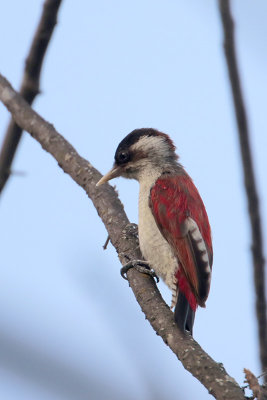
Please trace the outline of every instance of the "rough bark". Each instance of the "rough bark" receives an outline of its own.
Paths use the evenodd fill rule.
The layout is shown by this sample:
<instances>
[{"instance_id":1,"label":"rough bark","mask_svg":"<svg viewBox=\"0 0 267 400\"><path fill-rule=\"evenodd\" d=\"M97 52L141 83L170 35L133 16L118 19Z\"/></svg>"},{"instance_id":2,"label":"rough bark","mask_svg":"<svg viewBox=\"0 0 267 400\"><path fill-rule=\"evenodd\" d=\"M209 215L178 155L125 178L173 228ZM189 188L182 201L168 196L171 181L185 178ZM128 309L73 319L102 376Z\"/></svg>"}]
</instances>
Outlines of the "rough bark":
<instances>
[{"instance_id":1,"label":"rough bark","mask_svg":"<svg viewBox=\"0 0 267 400\"><path fill-rule=\"evenodd\" d=\"M40 91L39 87L40 75L43 62L46 51L57 21L57 14L62 0L46 0L43 7L43 12L31 45L28 57L26 58L24 74L21 85L20 92L21 96L30 104L32 104L36 96ZM17 125L13 119L11 119L7 129L0 154L0 193L1 193L11 173L11 167L22 133L21 127Z\"/></svg>"},{"instance_id":2,"label":"rough bark","mask_svg":"<svg viewBox=\"0 0 267 400\"><path fill-rule=\"evenodd\" d=\"M254 283L256 298L256 309L261 364L263 372L267 370L267 327L266 304L265 269L265 264L263 248L263 239L258 194L250 146L248 121L242 91L240 80L235 46L234 27L234 23L231 14L229 0L219 0L219 4L224 33L224 48L230 81L238 129L238 133L244 176L244 181L247 198L250 222L251 232L254 279Z\"/></svg>"},{"instance_id":3,"label":"rough bark","mask_svg":"<svg viewBox=\"0 0 267 400\"><path fill-rule=\"evenodd\" d=\"M96 182L100 179L101 175L89 162L82 158L70 144L56 131L54 127L38 115L0 74L0 99L12 114L13 118L20 127L30 133L41 145L47 151L56 159L60 167L73 178L75 182L83 188L93 203L108 232L111 241L117 251L120 261L124 264L130 260L141 258L138 242L137 230L136 225L130 224L122 205L114 188L107 184L96 188ZM152 278L131 269L127 274L129 283L140 306L146 317L156 332L170 348L189 372L199 380L216 399L225 400L245 400L243 392L234 379L228 375L222 364L215 362L200 346L192 337L181 332L174 322L173 314L162 298Z\"/></svg>"}]
</instances>

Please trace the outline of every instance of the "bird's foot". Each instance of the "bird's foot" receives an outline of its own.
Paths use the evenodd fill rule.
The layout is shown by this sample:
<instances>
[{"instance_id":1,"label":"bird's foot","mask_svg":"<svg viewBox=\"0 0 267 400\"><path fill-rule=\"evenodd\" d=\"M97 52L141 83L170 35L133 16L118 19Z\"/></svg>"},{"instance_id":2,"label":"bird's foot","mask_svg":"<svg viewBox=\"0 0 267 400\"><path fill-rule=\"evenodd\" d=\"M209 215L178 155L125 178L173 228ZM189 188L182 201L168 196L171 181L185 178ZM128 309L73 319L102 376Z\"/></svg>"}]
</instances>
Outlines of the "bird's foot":
<instances>
[{"instance_id":1,"label":"bird's foot","mask_svg":"<svg viewBox=\"0 0 267 400\"><path fill-rule=\"evenodd\" d=\"M141 260L134 260L129 262L122 267L120 271L121 275L124 279L128 280L126 275L127 271L131 268L135 268L138 272L146 274L151 276L156 279L157 283L159 282L159 279L155 272L151 269L150 270L149 264L147 261Z\"/></svg>"}]
</instances>

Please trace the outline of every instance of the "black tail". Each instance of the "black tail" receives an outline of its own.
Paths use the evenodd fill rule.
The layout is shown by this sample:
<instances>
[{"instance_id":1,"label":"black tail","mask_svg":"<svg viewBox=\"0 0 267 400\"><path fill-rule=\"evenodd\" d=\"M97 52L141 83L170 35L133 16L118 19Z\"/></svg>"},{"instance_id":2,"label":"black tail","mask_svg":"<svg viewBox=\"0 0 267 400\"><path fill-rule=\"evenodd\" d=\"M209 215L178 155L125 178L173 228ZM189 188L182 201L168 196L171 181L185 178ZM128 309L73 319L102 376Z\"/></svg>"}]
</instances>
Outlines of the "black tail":
<instances>
[{"instance_id":1,"label":"black tail","mask_svg":"<svg viewBox=\"0 0 267 400\"><path fill-rule=\"evenodd\" d=\"M180 329L183 331L189 331L191 335L192 337L193 335L193 326L195 317L195 313L191 308L184 294L180 291L179 290L178 298L174 313L175 321Z\"/></svg>"}]
</instances>

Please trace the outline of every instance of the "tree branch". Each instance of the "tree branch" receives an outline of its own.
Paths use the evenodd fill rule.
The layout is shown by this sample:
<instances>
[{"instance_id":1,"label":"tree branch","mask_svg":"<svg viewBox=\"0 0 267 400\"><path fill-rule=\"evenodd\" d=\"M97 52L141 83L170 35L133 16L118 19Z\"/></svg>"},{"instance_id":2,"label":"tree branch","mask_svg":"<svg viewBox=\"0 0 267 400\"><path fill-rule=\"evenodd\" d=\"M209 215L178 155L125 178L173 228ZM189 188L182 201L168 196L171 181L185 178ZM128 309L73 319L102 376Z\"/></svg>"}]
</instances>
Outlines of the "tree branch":
<instances>
[{"instance_id":1,"label":"tree branch","mask_svg":"<svg viewBox=\"0 0 267 400\"><path fill-rule=\"evenodd\" d=\"M70 144L47 122L36 113L0 74L0 99L12 114L13 118L20 127L30 133L41 145L47 151L56 159L60 167L73 178L75 182L83 188L92 201L100 217L105 225L112 243L116 249L121 262L124 264L130 260L141 259L141 254L138 246L137 225L130 224L122 205L114 188L107 184L96 188L96 184L101 175L89 162L82 158ZM242 389L238 385L226 372L222 364L215 362L199 345L192 337L179 331L174 321L173 314L162 298L153 280L149 277L130 268L127 274L129 283L142 310L156 332L170 348L182 363L185 368L203 384L216 399L238 400L245 399Z\"/></svg>"},{"instance_id":2,"label":"tree branch","mask_svg":"<svg viewBox=\"0 0 267 400\"><path fill-rule=\"evenodd\" d=\"M249 137L249 131L246 112L242 92L239 74L235 47L234 28L234 23L231 14L229 0L219 0L220 11L224 32L224 48L234 103L236 119L238 127L239 141L242 158L244 176L244 180L247 197L252 237L252 248L254 272L254 281L256 297L256 310L258 325L258 333L260 349L260 358L263 371L267 370L267 328L265 284L265 262L263 252L263 246L261 221L258 196L250 146Z\"/></svg>"},{"instance_id":3,"label":"tree branch","mask_svg":"<svg viewBox=\"0 0 267 400\"><path fill-rule=\"evenodd\" d=\"M28 55L25 64L25 68L20 90L21 96L30 104L32 104L36 95L40 92L39 86L40 76L43 60L50 40L55 26L57 22L57 14L62 0L46 0L43 7L43 12ZM11 119L8 127L5 136L0 154L0 193L1 193L11 173L11 165L22 134L22 129Z\"/></svg>"}]
</instances>

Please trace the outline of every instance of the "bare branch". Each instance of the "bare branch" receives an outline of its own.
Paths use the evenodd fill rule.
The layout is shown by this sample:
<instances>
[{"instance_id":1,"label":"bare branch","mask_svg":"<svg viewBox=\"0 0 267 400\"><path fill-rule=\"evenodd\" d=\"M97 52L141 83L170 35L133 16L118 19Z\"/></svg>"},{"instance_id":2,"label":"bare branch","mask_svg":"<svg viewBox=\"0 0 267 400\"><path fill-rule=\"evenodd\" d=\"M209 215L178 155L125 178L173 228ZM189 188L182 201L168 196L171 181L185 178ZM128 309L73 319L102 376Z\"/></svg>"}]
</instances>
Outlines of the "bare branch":
<instances>
[{"instance_id":1,"label":"bare branch","mask_svg":"<svg viewBox=\"0 0 267 400\"><path fill-rule=\"evenodd\" d=\"M101 175L90 163L78 155L75 149L55 130L53 126L40 117L23 99L19 94L14 91L9 83L0 74L0 99L10 111L17 124L30 133L41 145L47 151L56 159L62 169L72 177L76 183L83 187L87 194L91 199L107 229L111 241L118 253L120 260L124 265L128 260L140 259L141 255L138 245L137 226L131 223L130 225L122 205L114 188L107 184L100 187L95 186ZM191 336L184 334L179 330L174 322L173 314L162 298L153 280L149 277L131 269L127 273L129 283L142 310L156 332L170 348L182 363L185 368L203 384L216 399L244 400L244 394L234 379L227 374L222 364L216 363L199 345Z\"/></svg>"},{"instance_id":2,"label":"bare branch","mask_svg":"<svg viewBox=\"0 0 267 400\"><path fill-rule=\"evenodd\" d=\"M261 222L259 203L251 152L249 138L249 131L245 106L242 93L235 48L234 27L234 23L231 14L229 0L219 0L220 11L224 32L224 47L228 70L230 80L238 128L240 148L242 159L244 175L244 180L247 197L252 235L252 248L254 271L254 280L256 296L256 309L258 324L258 331L260 350L260 358L263 371L267 369L267 328L265 284L265 270L264 272L265 262L263 252L263 246Z\"/></svg>"},{"instance_id":3,"label":"bare branch","mask_svg":"<svg viewBox=\"0 0 267 400\"><path fill-rule=\"evenodd\" d=\"M261 376L257 377L248 369L244 368L245 377L245 381L244 382L249 384L245 387L249 387L253 394L253 398L256 398L260 400L267 400L267 390L266 386L260 386L258 380L260 377L265 375L265 373L260 375Z\"/></svg>"},{"instance_id":4,"label":"bare branch","mask_svg":"<svg viewBox=\"0 0 267 400\"><path fill-rule=\"evenodd\" d=\"M55 26L57 22L57 14L62 0L46 0L43 7L43 12L28 55L25 64L24 76L21 84L20 93L23 98L31 105L39 91L39 86L40 76L43 60ZM22 129L11 119L6 132L0 155L0 193L1 193L11 173L11 165L18 145L22 134Z\"/></svg>"},{"instance_id":5,"label":"bare branch","mask_svg":"<svg viewBox=\"0 0 267 400\"><path fill-rule=\"evenodd\" d=\"M245 378L245 383L248 383L248 385L250 389L253 393L254 398L258 398L259 394L260 394L261 388L259 384L258 380L252 372L248 369L244 368Z\"/></svg>"}]
</instances>

